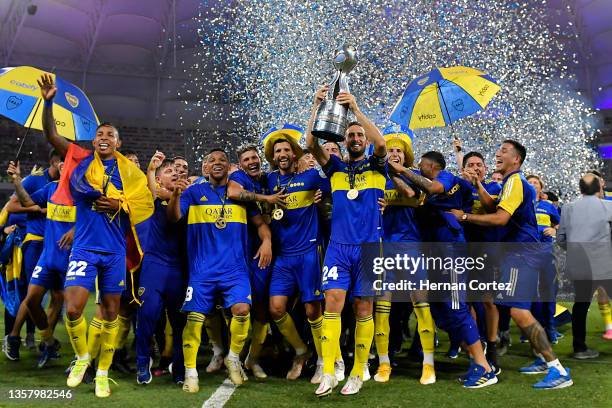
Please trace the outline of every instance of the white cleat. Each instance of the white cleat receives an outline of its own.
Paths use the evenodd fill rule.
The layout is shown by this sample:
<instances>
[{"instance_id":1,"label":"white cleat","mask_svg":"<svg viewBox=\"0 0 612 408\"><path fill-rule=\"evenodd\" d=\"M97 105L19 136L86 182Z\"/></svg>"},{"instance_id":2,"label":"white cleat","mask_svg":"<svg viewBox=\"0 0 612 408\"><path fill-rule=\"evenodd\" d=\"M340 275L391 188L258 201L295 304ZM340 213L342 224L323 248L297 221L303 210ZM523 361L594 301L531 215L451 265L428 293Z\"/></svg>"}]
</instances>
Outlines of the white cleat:
<instances>
[{"instance_id":1,"label":"white cleat","mask_svg":"<svg viewBox=\"0 0 612 408\"><path fill-rule=\"evenodd\" d=\"M199 378L196 376L186 376L182 387L183 391L190 393L197 393L199 390Z\"/></svg>"},{"instance_id":2,"label":"white cleat","mask_svg":"<svg viewBox=\"0 0 612 408\"><path fill-rule=\"evenodd\" d=\"M359 376L349 376L348 380L347 381L341 391L342 396L343 395L353 395L359 393L360 390L363 384L363 382Z\"/></svg>"},{"instance_id":3,"label":"white cleat","mask_svg":"<svg viewBox=\"0 0 612 408\"><path fill-rule=\"evenodd\" d=\"M238 386L242 385L247 377L245 373L239 360L230 359L229 357L224 358L224 363L228 371L230 379L234 385Z\"/></svg>"},{"instance_id":4,"label":"white cleat","mask_svg":"<svg viewBox=\"0 0 612 408\"><path fill-rule=\"evenodd\" d=\"M313 376L310 381L313 384L320 384L322 380L323 374L323 364L317 364L315 372Z\"/></svg>"},{"instance_id":5,"label":"white cleat","mask_svg":"<svg viewBox=\"0 0 612 408\"><path fill-rule=\"evenodd\" d=\"M249 358L251 357L247 357L244 364L246 369L250 370L253 374L253 376L257 379L266 379L267 375L263 369L258 363L257 361L254 361Z\"/></svg>"},{"instance_id":6,"label":"white cleat","mask_svg":"<svg viewBox=\"0 0 612 408\"><path fill-rule=\"evenodd\" d=\"M371 379L371 375L369 371L369 363L364 363L364 366L363 377L362 381L365 382L369 381Z\"/></svg>"},{"instance_id":7,"label":"white cleat","mask_svg":"<svg viewBox=\"0 0 612 408\"><path fill-rule=\"evenodd\" d=\"M206 372L209 373L214 373L220 371L223 366L223 359L224 361L223 355L219 354L217 355L213 355L213 356L210 362L206 368Z\"/></svg>"},{"instance_id":8,"label":"white cleat","mask_svg":"<svg viewBox=\"0 0 612 408\"><path fill-rule=\"evenodd\" d=\"M336 360L334 364L335 374L336 379L339 383L340 382L344 381L345 377L345 364L343 360Z\"/></svg>"},{"instance_id":9,"label":"white cleat","mask_svg":"<svg viewBox=\"0 0 612 408\"><path fill-rule=\"evenodd\" d=\"M335 377L330 374L324 374L318 387L315 392L315 396L322 397L329 395L333 392L333 389L337 386L338 382Z\"/></svg>"}]
</instances>

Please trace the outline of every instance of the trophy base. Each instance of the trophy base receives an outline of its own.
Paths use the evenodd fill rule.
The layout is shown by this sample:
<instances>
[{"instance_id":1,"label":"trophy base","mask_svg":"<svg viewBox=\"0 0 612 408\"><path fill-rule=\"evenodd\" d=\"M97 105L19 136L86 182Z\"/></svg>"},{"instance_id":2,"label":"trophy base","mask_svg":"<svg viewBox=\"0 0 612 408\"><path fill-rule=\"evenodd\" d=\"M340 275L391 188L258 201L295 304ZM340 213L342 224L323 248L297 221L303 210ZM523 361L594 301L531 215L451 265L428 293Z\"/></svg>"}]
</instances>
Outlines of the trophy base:
<instances>
[{"instance_id":1,"label":"trophy base","mask_svg":"<svg viewBox=\"0 0 612 408\"><path fill-rule=\"evenodd\" d=\"M331 141L340 142L345 139L345 133L348 122L347 118L348 110L345 106L339 104L333 100L328 100L321 104L316 115L312 131L312 133L315 137Z\"/></svg>"}]
</instances>

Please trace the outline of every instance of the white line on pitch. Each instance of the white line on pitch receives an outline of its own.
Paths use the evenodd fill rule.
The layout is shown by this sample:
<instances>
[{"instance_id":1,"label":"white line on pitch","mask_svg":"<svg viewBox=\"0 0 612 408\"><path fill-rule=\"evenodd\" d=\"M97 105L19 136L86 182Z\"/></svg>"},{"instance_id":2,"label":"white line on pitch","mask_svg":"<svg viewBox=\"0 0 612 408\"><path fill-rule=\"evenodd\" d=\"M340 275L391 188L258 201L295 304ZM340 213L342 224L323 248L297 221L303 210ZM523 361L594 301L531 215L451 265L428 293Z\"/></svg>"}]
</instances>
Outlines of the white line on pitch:
<instances>
[{"instance_id":1,"label":"white line on pitch","mask_svg":"<svg viewBox=\"0 0 612 408\"><path fill-rule=\"evenodd\" d=\"M231 379L226 379L204 403L203 402L202 408L222 408L228 400L229 400L236 389L236 386L229 380Z\"/></svg>"}]
</instances>

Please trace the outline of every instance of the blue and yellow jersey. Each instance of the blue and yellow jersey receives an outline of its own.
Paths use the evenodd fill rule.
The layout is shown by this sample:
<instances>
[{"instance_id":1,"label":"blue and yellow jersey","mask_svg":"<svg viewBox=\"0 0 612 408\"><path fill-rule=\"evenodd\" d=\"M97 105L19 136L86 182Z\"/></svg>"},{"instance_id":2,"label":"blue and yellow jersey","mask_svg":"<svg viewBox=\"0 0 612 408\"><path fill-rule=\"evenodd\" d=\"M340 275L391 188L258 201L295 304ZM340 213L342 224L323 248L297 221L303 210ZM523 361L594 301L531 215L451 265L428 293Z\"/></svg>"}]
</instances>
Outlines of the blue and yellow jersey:
<instances>
[{"instance_id":1,"label":"blue and yellow jersey","mask_svg":"<svg viewBox=\"0 0 612 408\"><path fill-rule=\"evenodd\" d=\"M402 195L396 189L395 185L391 179L387 179L385 189L384 197L387 204L383 216L384 235L383 240L386 242L417 242L421 241L421 234L416 219L415 208L422 204L425 198L425 194L423 193L407 179L402 176L403 181L413 189L416 193L415 197L409 198Z\"/></svg>"},{"instance_id":2,"label":"blue and yellow jersey","mask_svg":"<svg viewBox=\"0 0 612 408\"><path fill-rule=\"evenodd\" d=\"M418 212L418 217L425 241L436 242L453 242L458 236L463 234L463 230L462 226L453 215L448 212L451 209L461 209L470 208L473 202L472 187L470 183L463 179L445 170L441 170L434 180L440 182L444 188L444 192L439 194L427 195L424 206ZM420 172L416 171L414 172L420 174Z\"/></svg>"},{"instance_id":3,"label":"blue and yellow jersey","mask_svg":"<svg viewBox=\"0 0 612 408\"><path fill-rule=\"evenodd\" d=\"M463 224L467 242L495 242L499 241L500 235L500 228L494 227L485 227L468 223ZM472 193L473 203L471 207L464 210L473 214L487 214L480 201L477 188L472 185ZM497 202L501 191L501 185L495 181L489 180L485 180L482 184L485 189L492 198Z\"/></svg>"},{"instance_id":4,"label":"blue and yellow jersey","mask_svg":"<svg viewBox=\"0 0 612 408\"><path fill-rule=\"evenodd\" d=\"M208 180L203 176L201 176L194 180L193 184L197 184L208 183Z\"/></svg>"},{"instance_id":5,"label":"blue and yellow jersey","mask_svg":"<svg viewBox=\"0 0 612 408\"><path fill-rule=\"evenodd\" d=\"M538 228L540 240L542 242L552 242L553 238L549 236L544 235L543 231L547 228L559 224L560 220L560 216L555 206L550 201L546 200L539 200L536 204L536 217Z\"/></svg>"},{"instance_id":6,"label":"blue and yellow jersey","mask_svg":"<svg viewBox=\"0 0 612 408\"><path fill-rule=\"evenodd\" d=\"M330 241L343 244L360 244L366 242L378 242L382 237L382 218L379 208L378 199L383 198L386 182L386 159L372 156L357 162L346 163L339 158L332 155L327 164L323 167L323 171L330 180L333 204L332 209ZM355 177L353 188L358 191L358 195L353 201L347 197L347 193L351 187L349 179L351 175Z\"/></svg>"},{"instance_id":7,"label":"blue and yellow jersey","mask_svg":"<svg viewBox=\"0 0 612 408\"><path fill-rule=\"evenodd\" d=\"M503 209L511 215L510 220L506 226L502 228L501 242L539 242L539 235L536 217L535 189L528 183L522 172L518 170L505 177L502 186L502 191L498 201L497 208Z\"/></svg>"},{"instance_id":8,"label":"blue and yellow jersey","mask_svg":"<svg viewBox=\"0 0 612 408\"><path fill-rule=\"evenodd\" d=\"M604 191L604 195L603 199L605 200L609 200L612 201L612 191Z\"/></svg>"},{"instance_id":9,"label":"blue and yellow jersey","mask_svg":"<svg viewBox=\"0 0 612 408\"><path fill-rule=\"evenodd\" d=\"M209 183L204 183L191 186L183 192L180 201L181 216L187 218L187 246L190 280L198 281L220 279L247 270L247 209L237 201L226 198L226 186L219 186L215 187ZM221 216L223 211L226 226L222 229L217 228L215 223Z\"/></svg>"},{"instance_id":10,"label":"blue and yellow jersey","mask_svg":"<svg viewBox=\"0 0 612 408\"><path fill-rule=\"evenodd\" d=\"M43 174L31 174L23 179L22 184L25 190L30 195L41 189L50 182L52 181L49 175L49 170L45 168ZM36 213L27 213L26 232L27 234L31 234L43 237L45 230L46 218L44 214Z\"/></svg>"},{"instance_id":11,"label":"blue and yellow jersey","mask_svg":"<svg viewBox=\"0 0 612 408\"><path fill-rule=\"evenodd\" d=\"M271 220L271 226L274 249L274 254L287 255L302 254L317 245L319 229L317 208L314 202L315 193L320 188L323 181L317 170L310 169L300 173L282 175L277 171L270 173L267 180L273 194L284 188L288 196L286 200L287 205L282 220Z\"/></svg>"},{"instance_id":12,"label":"blue and yellow jersey","mask_svg":"<svg viewBox=\"0 0 612 408\"><path fill-rule=\"evenodd\" d=\"M260 178L256 179L251 178L246 172L240 169L229 175L229 180L241 185L244 190L258 194L267 194L268 192L266 175L264 173ZM248 225L248 248L250 248L250 253L255 253L261 244L256 228L250 223ZM258 203L250 203L246 204L247 210L247 215L249 217L262 212L261 203L257 202Z\"/></svg>"},{"instance_id":13,"label":"blue and yellow jersey","mask_svg":"<svg viewBox=\"0 0 612 408\"><path fill-rule=\"evenodd\" d=\"M88 167L91 161L83 160L73 174L70 181L72 194L77 211L73 248L107 253L126 254L126 234L130 227L129 217L122 210L115 216L103 212L99 212L94 209L94 202L102 195L98 190L85 194L74 186L85 181L77 177L84 172L79 167ZM122 190L123 186L116 159L102 160L106 175L105 180L110 175L109 183L112 183L117 190Z\"/></svg>"},{"instance_id":14,"label":"blue and yellow jersey","mask_svg":"<svg viewBox=\"0 0 612 408\"><path fill-rule=\"evenodd\" d=\"M47 207L46 218L47 216L43 245L47 265L53 264L67 266L70 250L60 248L58 244L63 235L69 231L74 225L76 221L76 207L56 204L51 198L60 183L56 181L49 183L35 193L30 195L32 201L41 207Z\"/></svg>"},{"instance_id":15,"label":"blue and yellow jersey","mask_svg":"<svg viewBox=\"0 0 612 408\"><path fill-rule=\"evenodd\" d=\"M152 257L168 265L176 265L181 263L181 258L179 248L180 241L178 238L180 234L180 226L176 223L169 222L167 215L167 208L168 202L157 198L154 203L154 212L150 220L148 235L144 248L144 252L147 257Z\"/></svg>"}]
</instances>

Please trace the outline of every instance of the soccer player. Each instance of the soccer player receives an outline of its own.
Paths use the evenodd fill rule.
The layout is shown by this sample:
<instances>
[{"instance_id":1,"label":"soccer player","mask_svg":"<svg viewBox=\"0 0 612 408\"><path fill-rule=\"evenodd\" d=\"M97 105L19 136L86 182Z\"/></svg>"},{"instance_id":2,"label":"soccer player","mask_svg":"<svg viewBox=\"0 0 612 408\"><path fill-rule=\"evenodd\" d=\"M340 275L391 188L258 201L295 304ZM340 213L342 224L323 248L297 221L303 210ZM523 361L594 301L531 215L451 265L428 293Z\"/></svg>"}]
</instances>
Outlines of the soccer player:
<instances>
[{"instance_id":1,"label":"soccer player","mask_svg":"<svg viewBox=\"0 0 612 408\"><path fill-rule=\"evenodd\" d=\"M505 227L503 231L502 242L522 243L521 250L512 250L507 253L502 261L500 282L507 283L512 287L508 290L499 292L496 296L496 303L510 307L512 318L528 339L538 357L532 365L520 369L521 373L530 374L548 373L543 380L534 384L534 388L543 389L565 388L573 384L569 370L562 365L553 351L545 331L531 313L531 302L526 300L535 298L538 284L539 235L535 209L535 191L529 184L520 170L526 156L526 148L515 140L505 140L496 153L496 169L504 175L501 195L495 212L486 214L467 214L457 209L451 209L457 220L483 226Z\"/></svg>"},{"instance_id":2,"label":"soccer player","mask_svg":"<svg viewBox=\"0 0 612 408\"><path fill-rule=\"evenodd\" d=\"M387 179L385 190L385 198L387 205L383 214L384 230L384 242L402 242L411 243L409 248L417 252L421 236L415 213L415 208L422 204L424 197L416 187L403 176L394 176ZM423 349L423 365L420 383L424 385L436 383L434 364L434 341L435 329L426 292L414 291L411 295L417 320L418 331ZM388 354L389 342L389 315L391 307L390 299L378 300L375 306L375 342L379 360L379 366L374 379L379 382L388 382L391 372L391 366ZM414 154L412 148L412 143L408 135L404 133L392 133L384 136L389 157L389 161L405 167L412 167L414 160ZM414 280L426 279L426 273L425 269L420 269Z\"/></svg>"},{"instance_id":3,"label":"soccer player","mask_svg":"<svg viewBox=\"0 0 612 408\"><path fill-rule=\"evenodd\" d=\"M563 335L557 332L555 324L557 285L558 285L556 267L554 262L553 247L552 246L560 220L560 216L555 206L549 201L542 198L544 184L541 177L534 175L530 175L525 177L536 193L536 218L538 226L539 238L542 243L541 263L540 276L542 284L539 288L541 297L545 300L541 302L534 302L532 306L532 312L536 318L545 329L549 340L552 344L556 344Z\"/></svg>"},{"instance_id":4,"label":"soccer player","mask_svg":"<svg viewBox=\"0 0 612 408\"><path fill-rule=\"evenodd\" d=\"M303 149L303 153L302 157L298 160L297 169L298 172L302 172L307 170L310 169L314 169L317 165L317 163L313 156L307 149Z\"/></svg>"},{"instance_id":5,"label":"soccer player","mask_svg":"<svg viewBox=\"0 0 612 408\"><path fill-rule=\"evenodd\" d=\"M64 281L68 262L69 250L73 239L76 211L73 206L64 206L54 203L51 198L57 187L58 183L53 181L31 195L24 188L21 181L19 164L10 163L7 171L15 187L16 195L21 205L25 208L36 206L47 209L47 219L43 244L43 251L33 272L28 288L27 295L23 302L30 316L41 333L41 355L37 367L42 368L49 360L59 358L58 351L61 344L54 338L53 333L63 302L63 293ZM46 314L41 304L46 291L51 291L51 301ZM64 164L60 163L60 175Z\"/></svg>"},{"instance_id":6,"label":"soccer player","mask_svg":"<svg viewBox=\"0 0 612 408\"><path fill-rule=\"evenodd\" d=\"M265 153L267 161L278 170L268 174L267 183L272 193L285 192L286 209L276 208L272 213L271 225L275 256L272 268L270 291L270 313L280 331L296 352L291 369L287 374L287 379L294 380L300 377L303 366L312 354L301 338L287 309L289 298L299 292L299 298L304 305L318 357L316 371L310 382L316 384L320 383L323 372L323 360L321 350L322 308L321 303L322 298L320 276L320 256L318 218L315 196L323 181L317 170L310 168L299 173L296 169L302 150L295 139L290 136L281 134L267 138L265 144Z\"/></svg>"},{"instance_id":7,"label":"soccer player","mask_svg":"<svg viewBox=\"0 0 612 408\"><path fill-rule=\"evenodd\" d=\"M137 313L136 343L137 361L137 384L148 384L152 381L151 368L152 362L150 344L153 334L163 312L167 309L167 318L171 327L173 351L172 372L174 382L183 384L184 378L184 364L181 344L185 317L180 311L186 285L185 277L182 271L182 265L178 239L179 232L176 224L168 221L167 214L168 201L179 178L174 161L165 158L163 152L156 152L151 159L147 169L148 185L155 198L155 211L151 219L149 235L144 248L145 252L142 263L138 293L141 303Z\"/></svg>"},{"instance_id":8,"label":"soccer player","mask_svg":"<svg viewBox=\"0 0 612 408\"><path fill-rule=\"evenodd\" d=\"M494 171L491 176L491 180L500 184L503 182L503 175L498 171Z\"/></svg>"},{"instance_id":9,"label":"soccer player","mask_svg":"<svg viewBox=\"0 0 612 408\"><path fill-rule=\"evenodd\" d=\"M189 168L188 163L185 158L185 157L179 155L175 155L172 159L176 171L180 179L181 178L187 178L187 177L189 173Z\"/></svg>"},{"instance_id":10,"label":"soccer player","mask_svg":"<svg viewBox=\"0 0 612 408\"><path fill-rule=\"evenodd\" d=\"M186 326L183 332L183 349L185 364L185 381L182 390L193 393L199 390L196 360L201 338L202 326L207 315L213 311L216 297L222 296L224 307L231 309L232 319L230 326L231 343L229 352L224 362L228 370L231 381L236 385L241 385L246 378L239 359L239 355L247 338L250 324L250 314L251 294L247 261L247 209L239 203L227 197L227 184L229 161L224 151L215 148L208 156L207 160L210 170L209 183L195 184L185 190L186 181L178 180L167 208L169 220L176 222L185 216L187 220L187 244L189 256L189 281L182 310L188 313ZM268 228L260 214L254 214L249 219L257 228L262 243L255 257L259 259L259 267L267 267L271 260L271 239Z\"/></svg>"},{"instance_id":11,"label":"soccer player","mask_svg":"<svg viewBox=\"0 0 612 408\"><path fill-rule=\"evenodd\" d=\"M125 157L133 163L140 169L140 164L138 156L136 152L132 150L123 150L122 153Z\"/></svg>"},{"instance_id":12,"label":"soccer player","mask_svg":"<svg viewBox=\"0 0 612 408\"><path fill-rule=\"evenodd\" d=\"M26 234L21 244L23 257L22 263L26 278L26 287L29 282L43 249L43 239L46 225L45 210L37 205L26 208L20 205L17 196L12 196L6 207L8 213L27 213ZM20 332L24 322L28 321L26 339L26 345L30 348L35 348L34 327L29 327L32 321L28 319L28 313L26 305L22 304L19 308L10 334L8 335L6 343L5 354L9 360L19 360L19 348L21 344ZM35 171L23 180L22 184L27 194L33 194L50 182L59 178L59 167L62 162L62 156L55 149L49 153L49 168L41 172Z\"/></svg>"},{"instance_id":13,"label":"soccer player","mask_svg":"<svg viewBox=\"0 0 612 408\"><path fill-rule=\"evenodd\" d=\"M462 169L463 177L471 182L473 190L472 194L473 204L469 212L473 214L483 214L487 212L485 206L491 211L495 208L495 203L501 191L501 185L494 181L485 179L488 171L484 158L479 152L472 151L463 156ZM499 313L491 295L487 293L483 298L483 302L474 302L472 306L477 316L479 328L484 326L484 333L480 333L486 343L486 358L498 371L499 367L497 357L497 345ZM466 240L473 243L498 242L500 235L499 229L491 227L482 227L470 224L464 224L464 231ZM489 277L493 277L492 271L488 269Z\"/></svg>"},{"instance_id":14,"label":"soccer player","mask_svg":"<svg viewBox=\"0 0 612 408\"><path fill-rule=\"evenodd\" d=\"M312 127L319 104L325 99L329 87L323 87L316 92L306 137L307 146L323 169L331 184L333 205L332 210L332 229L323 267L322 288L325 294L325 309L322 328L321 346L324 363L324 375L315 393L318 397L331 394L338 381L335 376L334 363L338 353L341 328L341 314L347 295L353 299L356 319L355 340L355 361L349 378L340 392L345 395L357 394L362 386L374 332L372 292L362 285L362 277L365 272L361 270L361 242L382 242L382 218L377 200L384 197L386 150L385 141L377 127L360 110L353 95L342 92L335 98L339 103L347 105L355 115L357 122L353 122L347 127L345 145L349 155L347 163L323 150L312 134ZM374 154L368 158L364 156L369 142L374 145Z\"/></svg>"},{"instance_id":15,"label":"soccer player","mask_svg":"<svg viewBox=\"0 0 612 408\"><path fill-rule=\"evenodd\" d=\"M431 151L422 155L419 165L419 172L408 169L392 161L389 162L389 167L393 174L404 176L427 194L425 205L420 209L418 216L424 242L459 243L465 242L463 229L452 215L445 213L451 209L460 209L472 205L472 188L468 182L445 170L446 164L443 154L435 151ZM498 380L485 357L477 327L471 315L469 307L464 299L465 293L461 291L449 291L446 298L430 303L430 309L436 325L449 333L451 344L464 343L473 359L468 373L462 378L464 388L479 388L495 384ZM454 283L465 279L465 275L451 271L448 275L432 276L433 271L429 271L430 279L440 279ZM450 251L449 256L461 256L461 249L448 246L443 251Z\"/></svg>"},{"instance_id":16,"label":"soccer player","mask_svg":"<svg viewBox=\"0 0 612 408\"><path fill-rule=\"evenodd\" d=\"M87 326L83 313L91 291L98 287L101 293L102 327L100 338L101 349L95 381L95 393L97 397L110 397L108 370L112 362L118 331L118 313L121 295L125 287L127 255L135 255L131 262L140 263L140 253L126 252L128 235L137 249L139 245L137 228L152 214L153 206L151 194L146 187L146 177L136 166L117 151L121 144L118 131L112 124L101 124L97 129L93 142L94 152L80 148L58 135L53 114L53 99L58 91L50 75L43 75L38 82L44 102L43 107L43 132L48 142L61 154L66 154L65 171L53 199L58 196L75 203L77 210L74 239L65 282L66 328L77 358L70 370L67 382L68 387L75 387L80 384L90 363L86 336Z\"/></svg>"}]
</instances>

